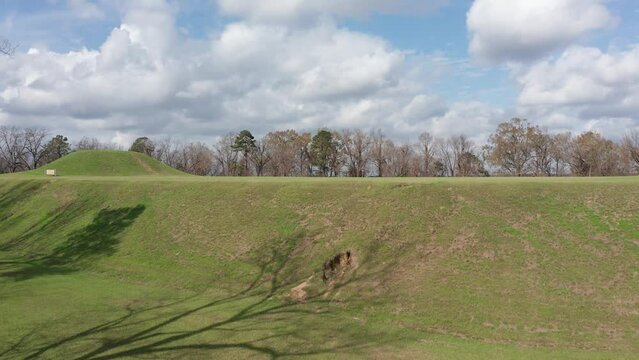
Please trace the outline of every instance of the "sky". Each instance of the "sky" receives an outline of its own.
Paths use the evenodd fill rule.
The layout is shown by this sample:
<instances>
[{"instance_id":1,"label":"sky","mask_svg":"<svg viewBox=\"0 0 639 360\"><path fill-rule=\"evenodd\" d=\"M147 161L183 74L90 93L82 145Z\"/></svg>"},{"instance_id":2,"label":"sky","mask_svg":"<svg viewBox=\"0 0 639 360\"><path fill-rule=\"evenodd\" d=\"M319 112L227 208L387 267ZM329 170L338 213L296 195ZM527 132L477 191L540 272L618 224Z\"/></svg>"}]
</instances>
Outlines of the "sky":
<instances>
[{"instance_id":1,"label":"sky","mask_svg":"<svg viewBox=\"0 0 639 360\"><path fill-rule=\"evenodd\" d=\"M19 45L13 57L0 57L0 125L41 126L76 140L85 135L126 146L139 135L211 142L223 134L248 129L258 136L274 130L292 129L315 132L318 128L381 130L396 141L416 141L422 131L440 137L463 134L481 144L500 123L517 116L555 132L579 132L592 130L614 139L639 128L639 2L632 0L197 0L0 0L0 35Z\"/></svg>"}]
</instances>

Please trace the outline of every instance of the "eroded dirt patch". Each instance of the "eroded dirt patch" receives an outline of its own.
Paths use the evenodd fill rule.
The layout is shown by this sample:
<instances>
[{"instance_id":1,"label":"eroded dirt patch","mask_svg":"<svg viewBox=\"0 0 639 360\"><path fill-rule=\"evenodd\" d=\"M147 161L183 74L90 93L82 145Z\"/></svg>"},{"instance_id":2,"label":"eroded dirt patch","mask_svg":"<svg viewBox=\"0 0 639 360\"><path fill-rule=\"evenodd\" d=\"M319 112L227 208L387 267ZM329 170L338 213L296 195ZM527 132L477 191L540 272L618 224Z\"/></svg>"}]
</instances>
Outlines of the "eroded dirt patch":
<instances>
[{"instance_id":1,"label":"eroded dirt patch","mask_svg":"<svg viewBox=\"0 0 639 360\"><path fill-rule=\"evenodd\" d=\"M306 291L306 288L310 286L311 281L313 278L313 276L310 276L310 277L300 284L292 289L289 295L290 298L295 301L298 302L302 303L306 301L308 297L308 295Z\"/></svg>"},{"instance_id":2,"label":"eroded dirt patch","mask_svg":"<svg viewBox=\"0 0 639 360\"><path fill-rule=\"evenodd\" d=\"M352 267L354 261L354 257L352 252L350 250L338 254L334 256L323 264L322 273L322 279L324 283L329 285L333 284L340 279L348 269Z\"/></svg>"}]
</instances>

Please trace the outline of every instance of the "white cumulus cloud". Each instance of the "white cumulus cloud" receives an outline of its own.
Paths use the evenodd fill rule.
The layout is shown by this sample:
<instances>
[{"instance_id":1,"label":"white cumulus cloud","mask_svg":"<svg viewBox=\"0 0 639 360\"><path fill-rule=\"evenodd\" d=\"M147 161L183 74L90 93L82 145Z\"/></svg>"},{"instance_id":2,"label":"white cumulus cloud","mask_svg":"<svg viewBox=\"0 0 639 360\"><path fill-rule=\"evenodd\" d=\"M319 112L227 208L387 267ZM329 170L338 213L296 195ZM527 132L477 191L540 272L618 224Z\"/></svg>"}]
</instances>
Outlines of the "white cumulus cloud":
<instances>
[{"instance_id":1,"label":"white cumulus cloud","mask_svg":"<svg viewBox=\"0 0 639 360\"><path fill-rule=\"evenodd\" d=\"M639 111L639 44L622 51L605 52L597 48L577 46L569 48L558 58L540 62L530 67L516 70L516 79L522 89L518 99L519 106L526 111L563 122L566 125L581 125L588 129L594 129L610 134L619 135L631 128L637 126L637 115Z\"/></svg>"},{"instance_id":2,"label":"white cumulus cloud","mask_svg":"<svg viewBox=\"0 0 639 360\"><path fill-rule=\"evenodd\" d=\"M590 32L615 25L616 20L605 5L604 0L475 0L467 16L467 26L470 38L469 51L474 58L485 63L496 63L512 61L526 61L538 59L553 51L568 46Z\"/></svg>"},{"instance_id":3,"label":"white cumulus cloud","mask_svg":"<svg viewBox=\"0 0 639 360\"><path fill-rule=\"evenodd\" d=\"M449 104L428 89L416 74L422 73L421 62L414 59L424 55L398 50L382 38L345 29L329 18L320 18L311 26L296 27L287 24L239 20L228 24L218 32L203 39L195 39L176 31L174 8L161 1L137 1L125 4L121 25L113 29L98 48L64 52L36 48L11 58L0 58L0 72L7 75L0 78L0 122L7 124L46 126L54 131L76 138L86 134L120 142L142 135L154 137L168 135L210 141L216 136L246 128L259 135L272 130L289 128L313 131L320 127L373 129L380 128L393 138L415 138L422 130L444 135L471 132L473 136L484 136L503 120L503 112L480 103L457 103Z\"/></svg>"}]
</instances>

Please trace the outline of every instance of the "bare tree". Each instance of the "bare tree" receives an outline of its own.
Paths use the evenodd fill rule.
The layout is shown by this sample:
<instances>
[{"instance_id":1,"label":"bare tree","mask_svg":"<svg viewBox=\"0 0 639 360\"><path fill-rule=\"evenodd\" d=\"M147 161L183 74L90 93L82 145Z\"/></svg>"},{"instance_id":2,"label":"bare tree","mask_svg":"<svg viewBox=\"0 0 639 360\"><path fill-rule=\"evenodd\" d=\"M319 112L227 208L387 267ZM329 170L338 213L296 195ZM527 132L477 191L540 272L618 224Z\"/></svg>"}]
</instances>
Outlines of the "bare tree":
<instances>
[{"instance_id":1,"label":"bare tree","mask_svg":"<svg viewBox=\"0 0 639 360\"><path fill-rule=\"evenodd\" d=\"M607 176L619 174L619 163L618 150L616 144L609 140L604 138L600 134L590 131L581 134L574 139L571 145L571 154L570 158L573 174L580 176Z\"/></svg>"},{"instance_id":2,"label":"bare tree","mask_svg":"<svg viewBox=\"0 0 639 360\"><path fill-rule=\"evenodd\" d=\"M13 56L14 53L18 46L12 43L6 38L0 36L0 54L6 55L9 56Z\"/></svg>"},{"instance_id":3,"label":"bare tree","mask_svg":"<svg viewBox=\"0 0 639 360\"><path fill-rule=\"evenodd\" d=\"M211 175L213 166L213 153L206 145L200 142L192 142L181 148L180 152L178 169L190 174L202 176Z\"/></svg>"},{"instance_id":4,"label":"bare tree","mask_svg":"<svg viewBox=\"0 0 639 360\"><path fill-rule=\"evenodd\" d=\"M220 176L233 176L237 174L238 170L240 170L239 158L239 154L231 148L235 141L236 134L230 133L218 140L214 147L213 156L215 163L215 167L214 174Z\"/></svg>"},{"instance_id":5,"label":"bare tree","mask_svg":"<svg viewBox=\"0 0 639 360\"><path fill-rule=\"evenodd\" d=\"M76 150L100 150L102 147L102 145L98 139L93 137L88 137L84 136L75 146Z\"/></svg>"},{"instance_id":6,"label":"bare tree","mask_svg":"<svg viewBox=\"0 0 639 360\"><path fill-rule=\"evenodd\" d=\"M528 165L532 155L529 139L530 128L526 120L515 118L507 122L505 122L499 125L496 133L492 134L489 139L489 144L485 147L488 151L488 159L492 164L500 167L507 172L516 176L522 176L526 175Z\"/></svg>"},{"instance_id":7,"label":"bare tree","mask_svg":"<svg viewBox=\"0 0 639 360\"><path fill-rule=\"evenodd\" d=\"M552 136L550 151L550 156L553 162L555 168L554 173L555 176L561 176L565 174L565 167L569 164L570 154L570 150L572 139L572 135L569 133L564 133L560 134L556 134Z\"/></svg>"},{"instance_id":8,"label":"bare tree","mask_svg":"<svg viewBox=\"0 0 639 360\"><path fill-rule=\"evenodd\" d=\"M623 144L623 148L627 155L633 163L635 170L639 170L639 131L634 130L624 136L622 144Z\"/></svg>"},{"instance_id":9,"label":"bare tree","mask_svg":"<svg viewBox=\"0 0 639 360\"><path fill-rule=\"evenodd\" d=\"M348 169L348 175L354 177L362 177L366 176L366 171L369 160L369 149L371 145L371 138L364 132L358 129L354 131L348 130L343 130L339 135L341 142L343 151L345 155L346 165Z\"/></svg>"},{"instance_id":10,"label":"bare tree","mask_svg":"<svg viewBox=\"0 0 639 360\"><path fill-rule=\"evenodd\" d=\"M438 153L442 167L441 172L442 176L449 176L454 177L456 174L456 166L457 160L455 157L455 153L451 141L442 139L436 139L435 144L436 149Z\"/></svg>"},{"instance_id":11,"label":"bare tree","mask_svg":"<svg viewBox=\"0 0 639 360\"><path fill-rule=\"evenodd\" d=\"M94 137L85 137L80 138L82 139L75 145L75 150L120 150L121 148L120 146L114 143L101 142L100 140Z\"/></svg>"},{"instance_id":12,"label":"bare tree","mask_svg":"<svg viewBox=\"0 0 639 360\"><path fill-rule=\"evenodd\" d=\"M370 157L376 170L377 176L380 177L384 176L385 170L389 161L388 153L387 148L392 145L392 142L387 142L383 134L379 128L378 130L372 133L370 137L371 139L370 153Z\"/></svg>"},{"instance_id":13,"label":"bare tree","mask_svg":"<svg viewBox=\"0 0 639 360\"><path fill-rule=\"evenodd\" d=\"M12 173L26 169L27 165L25 160L27 156L27 152L24 131L17 127L2 126L0 129L0 158L6 170L3 171Z\"/></svg>"},{"instance_id":14,"label":"bare tree","mask_svg":"<svg viewBox=\"0 0 639 360\"><path fill-rule=\"evenodd\" d=\"M25 161L28 169L35 169L44 164L46 160L46 149L48 133L46 129L33 127L24 129L24 144L27 157Z\"/></svg>"},{"instance_id":15,"label":"bare tree","mask_svg":"<svg viewBox=\"0 0 639 360\"><path fill-rule=\"evenodd\" d=\"M177 167L178 159L181 146L177 141L175 141L170 137L165 137L157 142L153 153L152 157L172 167Z\"/></svg>"},{"instance_id":16,"label":"bare tree","mask_svg":"<svg viewBox=\"0 0 639 360\"><path fill-rule=\"evenodd\" d=\"M305 132L296 137L295 142L294 142L297 150L296 161L297 166L295 167L298 169L295 175L300 176L307 176L312 175L312 169L310 151L310 144L312 140L311 133Z\"/></svg>"},{"instance_id":17,"label":"bare tree","mask_svg":"<svg viewBox=\"0 0 639 360\"><path fill-rule=\"evenodd\" d=\"M448 140L449 146L453 154L452 162L454 165L456 171L454 176L477 176L477 162L481 162L478 157L474 153L474 143L463 135L450 137Z\"/></svg>"},{"instance_id":18,"label":"bare tree","mask_svg":"<svg viewBox=\"0 0 639 360\"><path fill-rule=\"evenodd\" d=\"M535 176L550 176L551 174L552 156L551 156L553 141L552 137L544 130L538 127L531 127L528 133L528 137L532 158L532 162L534 169Z\"/></svg>"},{"instance_id":19,"label":"bare tree","mask_svg":"<svg viewBox=\"0 0 639 360\"><path fill-rule=\"evenodd\" d=\"M431 134L427 132L425 132L419 135L419 151L421 158L421 165L420 174L423 176L432 176L432 168L434 160L434 140Z\"/></svg>"},{"instance_id":20,"label":"bare tree","mask_svg":"<svg viewBox=\"0 0 639 360\"><path fill-rule=\"evenodd\" d=\"M271 150L268 144L268 142L263 139L255 141L255 145L252 150L249 154L251 161L254 165L256 172L256 176L263 176L264 170L266 166L272 159Z\"/></svg>"},{"instance_id":21,"label":"bare tree","mask_svg":"<svg viewBox=\"0 0 639 360\"><path fill-rule=\"evenodd\" d=\"M413 158L414 153L412 147L408 144L403 144L398 146L394 146L390 147L390 144L388 144L389 149L392 149L392 155L390 156L389 167L391 171L392 176L399 177L406 177L411 175L411 165Z\"/></svg>"},{"instance_id":22,"label":"bare tree","mask_svg":"<svg viewBox=\"0 0 639 360\"><path fill-rule=\"evenodd\" d=\"M331 131L332 136L334 145L335 146L329 147L328 160L328 164L330 173L329 176L340 176L345 162L343 149L344 145L336 131Z\"/></svg>"},{"instance_id":23,"label":"bare tree","mask_svg":"<svg viewBox=\"0 0 639 360\"><path fill-rule=\"evenodd\" d=\"M271 149L271 160L269 163L269 172L274 176L292 176L298 172L297 159L300 154L300 150L305 146L299 142L301 137L295 130L286 130L284 131L277 131L268 133L263 140L266 146ZM304 165L300 168L305 169Z\"/></svg>"},{"instance_id":24,"label":"bare tree","mask_svg":"<svg viewBox=\"0 0 639 360\"><path fill-rule=\"evenodd\" d=\"M458 161L459 163L458 170L458 176L467 177L486 176L489 174L485 169L483 161L472 151L466 151L461 154Z\"/></svg>"}]
</instances>

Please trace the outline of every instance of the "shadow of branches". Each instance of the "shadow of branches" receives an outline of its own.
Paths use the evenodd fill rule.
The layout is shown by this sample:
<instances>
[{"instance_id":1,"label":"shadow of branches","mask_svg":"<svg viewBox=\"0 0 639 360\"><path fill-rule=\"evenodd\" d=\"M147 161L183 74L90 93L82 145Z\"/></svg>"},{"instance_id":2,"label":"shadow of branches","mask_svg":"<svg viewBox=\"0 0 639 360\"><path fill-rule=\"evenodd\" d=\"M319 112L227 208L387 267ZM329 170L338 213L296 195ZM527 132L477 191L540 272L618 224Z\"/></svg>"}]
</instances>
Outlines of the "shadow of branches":
<instances>
[{"instance_id":1,"label":"shadow of branches","mask_svg":"<svg viewBox=\"0 0 639 360\"><path fill-rule=\"evenodd\" d=\"M292 255L304 237L305 233L301 232L275 242L274 246L257 258L258 270L246 287L228 296L209 299L206 292L168 304L136 309L128 309L125 315L91 327L78 333L43 344L26 346L14 351L20 358L33 359L59 353L70 359L112 359L133 357L170 358L183 358L203 353L207 359L216 351L240 351L252 357L259 356L274 359L289 357L337 353L354 353L385 340L363 335L359 329L343 327L331 298L341 289L355 283L383 276L396 264L391 261L375 270L354 271L334 286L318 288L302 302L293 301L287 295L291 288L310 276L319 278L320 266L313 275L299 270L299 266L291 261ZM66 254L68 250L73 254L82 254L85 248L77 249L70 240L69 246L52 255L50 259L59 259L58 254ZM361 254L361 259L373 259L375 254ZM136 213L129 209L125 218L130 218ZM240 334L241 339L234 338L231 334ZM157 315L158 309L169 310ZM360 270L367 264L362 260ZM85 231L90 234L92 227L88 227Z\"/></svg>"},{"instance_id":2,"label":"shadow of branches","mask_svg":"<svg viewBox=\"0 0 639 360\"><path fill-rule=\"evenodd\" d=\"M0 271L3 277L8 277L18 280L26 280L40 275L63 274L72 272L87 261L102 256L110 256L116 252L119 241L118 236L136 220L146 210L144 205L114 209L101 209L89 225L70 234L64 242L52 250L50 254L33 259L23 260L10 260L0 261ZM43 224L45 230L48 224Z\"/></svg>"},{"instance_id":3,"label":"shadow of branches","mask_svg":"<svg viewBox=\"0 0 639 360\"><path fill-rule=\"evenodd\" d=\"M38 194L39 190L44 186L44 183L35 181L37 182L21 182L9 187L8 187L0 192L0 232L10 228L22 220L22 216L14 213L14 206L23 202L27 201L32 197ZM0 244L0 250L2 250L6 245L3 240Z\"/></svg>"}]
</instances>

